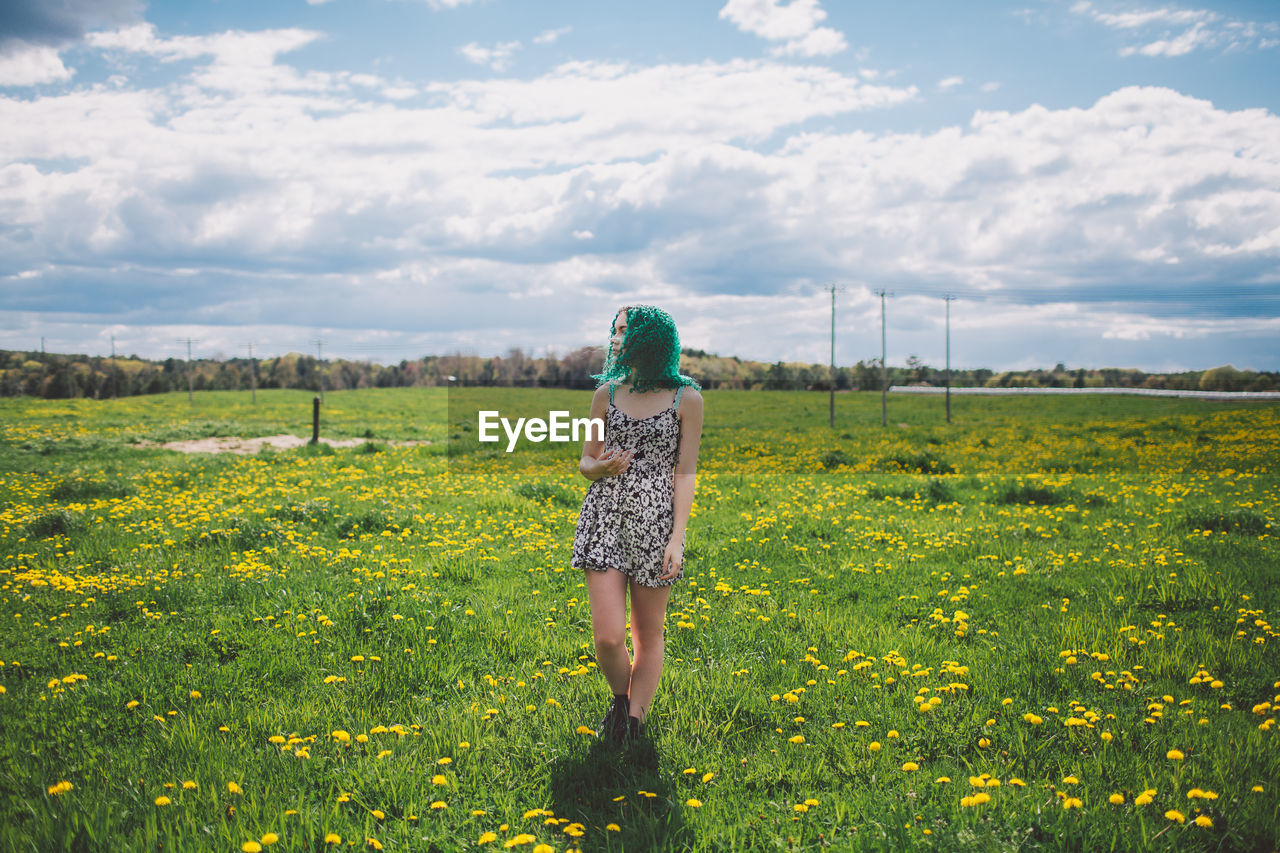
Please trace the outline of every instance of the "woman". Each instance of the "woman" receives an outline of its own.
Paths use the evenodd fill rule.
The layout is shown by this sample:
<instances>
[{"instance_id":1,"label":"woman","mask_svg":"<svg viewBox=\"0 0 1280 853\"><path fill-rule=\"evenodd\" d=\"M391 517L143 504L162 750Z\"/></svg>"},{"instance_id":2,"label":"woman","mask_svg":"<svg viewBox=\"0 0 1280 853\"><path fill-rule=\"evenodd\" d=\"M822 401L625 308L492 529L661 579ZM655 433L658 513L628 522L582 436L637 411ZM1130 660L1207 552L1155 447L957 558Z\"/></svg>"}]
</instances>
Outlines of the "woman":
<instances>
[{"instance_id":1,"label":"woman","mask_svg":"<svg viewBox=\"0 0 1280 853\"><path fill-rule=\"evenodd\" d=\"M605 420L605 439L585 442L579 470L591 482L577 523L571 566L584 570L590 605L597 662L614 695L597 733L615 744L639 737L660 679L664 654L664 619L671 587L682 575L684 538L693 500L704 405L697 382L677 372L681 347L671 315L653 306L627 306L615 315L607 358L591 406L591 417ZM627 591L631 596L631 630L634 659L629 655L625 640Z\"/></svg>"}]
</instances>

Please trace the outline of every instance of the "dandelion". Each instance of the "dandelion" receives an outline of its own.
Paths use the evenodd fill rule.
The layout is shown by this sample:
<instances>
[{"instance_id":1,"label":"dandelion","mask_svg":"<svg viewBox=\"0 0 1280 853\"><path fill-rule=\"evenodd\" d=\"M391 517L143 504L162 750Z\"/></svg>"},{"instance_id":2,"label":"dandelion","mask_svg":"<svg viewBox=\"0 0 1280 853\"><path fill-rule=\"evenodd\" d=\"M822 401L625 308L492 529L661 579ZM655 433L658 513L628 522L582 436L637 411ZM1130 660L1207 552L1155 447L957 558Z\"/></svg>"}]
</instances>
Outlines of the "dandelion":
<instances>
[{"instance_id":1,"label":"dandelion","mask_svg":"<svg viewBox=\"0 0 1280 853\"><path fill-rule=\"evenodd\" d=\"M1185 823L1185 815L1181 812L1175 809L1171 809L1165 812L1164 816L1171 821L1175 821L1180 824Z\"/></svg>"},{"instance_id":2,"label":"dandelion","mask_svg":"<svg viewBox=\"0 0 1280 853\"><path fill-rule=\"evenodd\" d=\"M913 772L919 770L919 765L915 762L909 761L902 764L902 770L905 772Z\"/></svg>"},{"instance_id":3,"label":"dandelion","mask_svg":"<svg viewBox=\"0 0 1280 853\"><path fill-rule=\"evenodd\" d=\"M621 830L620 826L615 823L610 823L605 826L607 831L616 832L620 832Z\"/></svg>"},{"instance_id":4,"label":"dandelion","mask_svg":"<svg viewBox=\"0 0 1280 853\"><path fill-rule=\"evenodd\" d=\"M202 694L197 690L191 690L189 693L189 698L194 699L198 699L202 698ZM257 843L255 842L247 842L250 843Z\"/></svg>"},{"instance_id":5,"label":"dandelion","mask_svg":"<svg viewBox=\"0 0 1280 853\"><path fill-rule=\"evenodd\" d=\"M381 759L392 754L391 750L384 749L380 751L377 755L377 759Z\"/></svg>"},{"instance_id":6,"label":"dandelion","mask_svg":"<svg viewBox=\"0 0 1280 853\"><path fill-rule=\"evenodd\" d=\"M534 847L532 853L554 853L554 848L547 844L541 843Z\"/></svg>"},{"instance_id":7,"label":"dandelion","mask_svg":"<svg viewBox=\"0 0 1280 853\"><path fill-rule=\"evenodd\" d=\"M1039 725L1043 722L1043 718L1031 712L1024 714L1024 720L1033 725Z\"/></svg>"},{"instance_id":8,"label":"dandelion","mask_svg":"<svg viewBox=\"0 0 1280 853\"><path fill-rule=\"evenodd\" d=\"M498 836L493 831L486 831L480 835L477 841L477 844L481 845L490 843L496 840Z\"/></svg>"},{"instance_id":9,"label":"dandelion","mask_svg":"<svg viewBox=\"0 0 1280 853\"><path fill-rule=\"evenodd\" d=\"M262 845L257 841L254 840L244 841L240 848L243 853L261 853L262 849Z\"/></svg>"},{"instance_id":10,"label":"dandelion","mask_svg":"<svg viewBox=\"0 0 1280 853\"><path fill-rule=\"evenodd\" d=\"M330 733L332 738L342 743L349 743L351 739L351 735L346 730L335 730Z\"/></svg>"},{"instance_id":11,"label":"dandelion","mask_svg":"<svg viewBox=\"0 0 1280 853\"><path fill-rule=\"evenodd\" d=\"M1166 758L1173 761L1182 761L1185 757L1182 751L1175 749L1171 749L1166 754Z\"/></svg>"},{"instance_id":12,"label":"dandelion","mask_svg":"<svg viewBox=\"0 0 1280 853\"><path fill-rule=\"evenodd\" d=\"M1063 783L1072 785L1079 784L1079 779L1073 775L1069 775L1063 778Z\"/></svg>"},{"instance_id":13,"label":"dandelion","mask_svg":"<svg viewBox=\"0 0 1280 853\"><path fill-rule=\"evenodd\" d=\"M1211 828L1213 825L1212 819L1205 815L1200 815L1192 822L1197 826L1205 828Z\"/></svg>"},{"instance_id":14,"label":"dandelion","mask_svg":"<svg viewBox=\"0 0 1280 853\"><path fill-rule=\"evenodd\" d=\"M702 783L707 783L711 781L715 776L714 772L707 771L701 778Z\"/></svg>"},{"instance_id":15,"label":"dandelion","mask_svg":"<svg viewBox=\"0 0 1280 853\"><path fill-rule=\"evenodd\" d=\"M1109 797L1109 802L1114 805L1121 805L1125 802L1123 794L1117 792L1111 794Z\"/></svg>"},{"instance_id":16,"label":"dandelion","mask_svg":"<svg viewBox=\"0 0 1280 853\"><path fill-rule=\"evenodd\" d=\"M229 781L227 784L228 793L238 795L243 793L242 789L237 783L233 781Z\"/></svg>"},{"instance_id":17,"label":"dandelion","mask_svg":"<svg viewBox=\"0 0 1280 853\"><path fill-rule=\"evenodd\" d=\"M1264 789L1262 785L1255 784L1251 789L1251 793L1264 793Z\"/></svg>"},{"instance_id":18,"label":"dandelion","mask_svg":"<svg viewBox=\"0 0 1280 853\"><path fill-rule=\"evenodd\" d=\"M341 836L335 833L328 833L324 839L325 843L334 845L341 844Z\"/></svg>"},{"instance_id":19,"label":"dandelion","mask_svg":"<svg viewBox=\"0 0 1280 853\"><path fill-rule=\"evenodd\" d=\"M873 752L877 752L881 750L882 746L879 741L873 741L868 745L868 749Z\"/></svg>"},{"instance_id":20,"label":"dandelion","mask_svg":"<svg viewBox=\"0 0 1280 853\"><path fill-rule=\"evenodd\" d=\"M382 810L374 809L370 811L373 817L378 820L382 820L385 819L385 814Z\"/></svg>"},{"instance_id":21,"label":"dandelion","mask_svg":"<svg viewBox=\"0 0 1280 853\"><path fill-rule=\"evenodd\" d=\"M432 777L432 784L435 786L443 786L448 784L445 776L441 774L437 774Z\"/></svg>"},{"instance_id":22,"label":"dandelion","mask_svg":"<svg viewBox=\"0 0 1280 853\"><path fill-rule=\"evenodd\" d=\"M196 782L192 780L187 780L182 783L183 790L192 790L198 788L198 786Z\"/></svg>"},{"instance_id":23,"label":"dandelion","mask_svg":"<svg viewBox=\"0 0 1280 853\"><path fill-rule=\"evenodd\" d=\"M593 735L595 734L594 730L584 725L579 725L576 730L576 733L580 735Z\"/></svg>"},{"instance_id":24,"label":"dandelion","mask_svg":"<svg viewBox=\"0 0 1280 853\"><path fill-rule=\"evenodd\" d=\"M791 744L802 744L806 741L803 735L796 735L788 739Z\"/></svg>"},{"instance_id":25,"label":"dandelion","mask_svg":"<svg viewBox=\"0 0 1280 853\"><path fill-rule=\"evenodd\" d=\"M370 837L366 838L367 845L371 848L375 850L382 850L383 846L377 839Z\"/></svg>"},{"instance_id":26,"label":"dandelion","mask_svg":"<svg viewBox=\"0 0 1280 853\"><path fill-rule=\"evenodd\" d=\"M940 776L935 779L935 784L947 784L951 782L950 777L946 776Z\"/></svg>"},{"instance_id":27,"label":"dandelion","mask_svg":"<svg viewBox=\"0 0 1280 853\"><path fill-rule=\"evenodd\" d=\"M170 805L172 801L169 797L164 795L161 795L156 797L153 802L157 806L161 806L161 807Z\"/></svg>"},{"instance_id":28,"label":"dandelion","mask_svg":"<svg viewBox=\"0 0 1280 853\"><path fill-rule=\"evenodd\" d=\"M433 801L428 808L435 810L440 810L447 809L447 804L443 801Z\"/></svg>"},{"instance_id":29,"label":"dandelion","mask_svg":"<svg viewBox=\"0 0 1280 853\"><path fill-rule=\"evenodd\" d=\"M1064 810L1073 808L1080 809L1083 804L1081 799L1073 797L1068 797L1063 800L1062 806Z\"/></svg>"},{"instance_id":30,"label":"dandelion","mask_svg":"<svg viewBox=\"0 0 1280 853\"><path fill-rule=\"evenodd\" d=\"M279 841L279 836L273 832L267 832L260 839L263 846L271 846Z\"/></svg>"},{"instance_id":31,"label":"dandelion","mask_svg":"<svg viewBox=\"0 0 1280 853\"><path fill-rule=\"evenodd\" d=\"M796 804L793 806L793 810L799 813L804 813L808 811L809 807L804 804Z\"/></svg>"},{"instance_id":32,"label":"dandelion","mask_svg":"<svg viewBox=\"0 0 1280 853\"><path fill-rule=\"evenodd\" d=\"M886 736L891 739L899 738L899 733L895 730L890 729Z\"/></svg>"},{"instance_id":33,"label":"dandelion","mask_svg":"<svg viewBox=\"0 0 1280 853\"><path fill-rule=\"evenodd\" d=\"M72 790L73 786L71 782L63 780L47 788L47 793L52 796L58 796L68 791Z\"/></svg>"},{"instance_id":34,"label":"dandelion","mask_svg":"<svg viewBox=\"0 0 1280 853\"><path fill-rule=\"evenodd\" d=\"M504 848L511 848L531 843L537 840L535 836L525 833L520 833L504 842Z\"/></svg>"}]
</instances>

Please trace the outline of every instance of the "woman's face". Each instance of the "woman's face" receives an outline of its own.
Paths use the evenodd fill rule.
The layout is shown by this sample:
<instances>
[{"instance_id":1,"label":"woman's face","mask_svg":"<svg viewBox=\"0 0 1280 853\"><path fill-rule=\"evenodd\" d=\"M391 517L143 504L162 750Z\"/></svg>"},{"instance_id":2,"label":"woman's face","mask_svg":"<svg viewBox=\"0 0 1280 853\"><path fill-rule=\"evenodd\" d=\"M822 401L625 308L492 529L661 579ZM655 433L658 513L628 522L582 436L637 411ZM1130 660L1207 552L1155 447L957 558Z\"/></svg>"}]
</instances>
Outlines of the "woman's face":
<instances>
[{"instance_id":1,"label":"woman's face","mask_svg":"<svg viewBox=\"0 0 1280 853\"><path fill-rule=\"evenodd\" d=\"M623 341L624 342L627 325L627 313L624 308L615 316L613 333L610 342L615 358L620 354Z\"/></svg>"}]
</instances>

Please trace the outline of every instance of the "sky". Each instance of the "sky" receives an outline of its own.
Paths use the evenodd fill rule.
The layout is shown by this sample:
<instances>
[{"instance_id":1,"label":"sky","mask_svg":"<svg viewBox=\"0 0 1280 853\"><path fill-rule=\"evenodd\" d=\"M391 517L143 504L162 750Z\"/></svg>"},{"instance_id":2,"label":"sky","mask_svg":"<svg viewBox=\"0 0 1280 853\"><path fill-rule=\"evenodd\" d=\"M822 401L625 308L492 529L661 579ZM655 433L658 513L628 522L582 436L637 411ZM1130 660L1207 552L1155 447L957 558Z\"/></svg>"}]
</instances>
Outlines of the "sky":
<instances>
[{"instance_id":1,"label":"sky","mask_svg":"<svg viewBox=\"0 0 1280 853\"><path fill-rule=\"evenodd\" d=\"M430 354L559 354L604 341L621 304L660 304L676 318L683 346L760 361L829 361L833 291L838 365L880 357L882 304L888 363L946 363L958 368L1133 367L1153 372L1235 367L1280 371L1280 10L1273 0L1177 4L1153 0L913 0L888 4L848 0L653 0L637 4L573 0L237 0L7 0L0 8L0 349L171 357L226 357L300 352L389 363Z\"/></svg>"}]
</instances>

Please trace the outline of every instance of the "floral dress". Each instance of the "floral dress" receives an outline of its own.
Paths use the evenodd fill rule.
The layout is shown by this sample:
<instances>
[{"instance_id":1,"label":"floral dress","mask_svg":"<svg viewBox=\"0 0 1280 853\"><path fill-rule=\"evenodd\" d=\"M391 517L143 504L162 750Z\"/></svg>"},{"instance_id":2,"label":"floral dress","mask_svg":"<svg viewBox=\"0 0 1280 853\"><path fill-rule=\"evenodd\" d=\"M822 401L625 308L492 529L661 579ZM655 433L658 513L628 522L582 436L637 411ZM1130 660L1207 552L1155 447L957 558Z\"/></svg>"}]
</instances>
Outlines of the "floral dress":
<instances>
[{"instance_id":1,"label":"floral dress","mask_svg":"<svg viewBox=\"0 0 1280 853\"><path fill-rule=\"evenodd\" d=\"M577 522L571 564L575 568L603 571L614 567L645 587L670 586L683 576L683 569L671 580L661 580L663 556L674 526L674 476L682 427L677 413L683 386L678 391L671 407L648 418L638 419L621 412L613 403L614 386L610 386L610 404L605 421L605 447L636 450L626 473L595 480L588 489Z\"/></svg>"}]
</instances>

